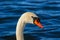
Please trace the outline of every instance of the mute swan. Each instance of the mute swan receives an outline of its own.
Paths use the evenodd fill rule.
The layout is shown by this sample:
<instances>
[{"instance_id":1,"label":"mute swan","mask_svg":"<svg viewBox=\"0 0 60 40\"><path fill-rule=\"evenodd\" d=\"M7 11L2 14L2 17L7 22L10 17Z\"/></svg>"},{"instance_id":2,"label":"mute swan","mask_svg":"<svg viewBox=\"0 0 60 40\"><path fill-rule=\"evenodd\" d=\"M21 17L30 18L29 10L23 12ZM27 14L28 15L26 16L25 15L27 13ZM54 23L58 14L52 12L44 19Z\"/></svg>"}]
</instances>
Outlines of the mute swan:
<instances>
[{"instance_id":1,"label":"mute swan","mask_svg":"<svg viewBox=\"0 0 60 40\"><path fill-rule=\"evenodd\" d=\"M39 21L39 19L37 15L31 12L27 12L23 14L18 21L16 29L16 39L19 40L24 40L23 34L23 30L26 23L29 23L34 24L40 27L40 28L44 28L43 27Z\"/></svg>"}]
</instances>

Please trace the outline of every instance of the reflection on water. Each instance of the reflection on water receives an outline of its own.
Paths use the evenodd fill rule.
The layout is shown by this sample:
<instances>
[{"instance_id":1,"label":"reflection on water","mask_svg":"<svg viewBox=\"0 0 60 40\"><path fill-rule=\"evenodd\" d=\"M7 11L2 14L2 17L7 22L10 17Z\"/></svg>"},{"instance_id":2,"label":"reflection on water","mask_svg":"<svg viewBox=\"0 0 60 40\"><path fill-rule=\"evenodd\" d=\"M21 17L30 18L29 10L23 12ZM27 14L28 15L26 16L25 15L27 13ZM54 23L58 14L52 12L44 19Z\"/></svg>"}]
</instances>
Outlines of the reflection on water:
<instances>
[{"instance_id":1,"label":"reflection on water","mask_svg":"<svg viewBox=\"0 0 60 40\"><path fill-rule=\"evenodd\" d=\"M40 18L41 20L42 25L43 23L44 28L42 29L38 27L37 27L34 25L30 24L26 25L26 26L24 30L24 36L25 40L60 40L60 0L47 0L49 1L45 0L35 0L37 1L33 0L18 0L20 1L16 0L8 0L10 1L6 0L4 1L0 1L0 40L16 40L15 36L16 26L18 20L21 15L25 12L33 12L37 14ZM34 28L34 29L33 30L33 28Z\"/></svg>"}]
</instances>

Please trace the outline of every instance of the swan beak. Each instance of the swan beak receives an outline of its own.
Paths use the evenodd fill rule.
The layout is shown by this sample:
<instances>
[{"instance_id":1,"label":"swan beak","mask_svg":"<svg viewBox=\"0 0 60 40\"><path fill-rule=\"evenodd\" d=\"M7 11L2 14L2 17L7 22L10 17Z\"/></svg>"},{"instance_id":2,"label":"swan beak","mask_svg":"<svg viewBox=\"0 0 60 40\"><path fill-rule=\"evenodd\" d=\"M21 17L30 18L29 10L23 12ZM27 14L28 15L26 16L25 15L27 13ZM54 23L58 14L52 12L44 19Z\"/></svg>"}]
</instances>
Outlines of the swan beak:
<instances>
[{"instance_id":1,"label":"swan beak","mask_svg":"<svg viewBox=\"0 0 60 40\"><path fill-rule=\"evenodd\" d=\"M38 21L37 22L37 18L34 22L34 24L40 27L41 28L43 28L42 24Z\"/></svg>"}]
</instances>

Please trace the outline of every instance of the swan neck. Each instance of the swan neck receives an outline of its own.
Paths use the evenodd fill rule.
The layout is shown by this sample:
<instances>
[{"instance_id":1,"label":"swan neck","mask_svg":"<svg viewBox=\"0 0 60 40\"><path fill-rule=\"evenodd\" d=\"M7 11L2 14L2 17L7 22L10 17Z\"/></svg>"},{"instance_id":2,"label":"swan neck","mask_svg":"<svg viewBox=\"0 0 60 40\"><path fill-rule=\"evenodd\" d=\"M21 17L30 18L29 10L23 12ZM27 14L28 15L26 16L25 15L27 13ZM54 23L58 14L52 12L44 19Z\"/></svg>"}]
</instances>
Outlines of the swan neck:
<instances>
[{"instance_id":1,"label":"swan neck","mask_svg":"<svg viewBox=\"0 0 60 40\"><path fill-rule=\"evenodd\" d=\"M25 24L24 21L20 20L19 20L17 24L16 33L16 39L19 40L24 40L23 33L24 28Z\"/></svg>"}]
</instances>

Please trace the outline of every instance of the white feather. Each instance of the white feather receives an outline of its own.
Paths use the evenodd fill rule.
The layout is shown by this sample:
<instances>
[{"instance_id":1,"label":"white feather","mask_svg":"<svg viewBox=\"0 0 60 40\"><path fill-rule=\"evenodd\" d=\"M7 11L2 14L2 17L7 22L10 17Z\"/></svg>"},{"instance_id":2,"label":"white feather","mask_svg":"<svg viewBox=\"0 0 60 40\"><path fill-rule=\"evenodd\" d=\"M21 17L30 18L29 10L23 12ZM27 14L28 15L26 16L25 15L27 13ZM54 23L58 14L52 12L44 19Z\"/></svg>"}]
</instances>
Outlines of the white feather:
<instances>
[{"instance_id":1,"label":"white feather","mask_svg":"<svg viewBox=\"0 0 60 40\"><path fill-rule=\"evenodd\" d=\"M24 27L26 23L30 23L33 24L33 18L30 16L37 17L34 13L31 12L27 12L25 13L19 18L16 29L16 39L19 40L24 40L23 33Z\"/></svg>"}]
</instances>

